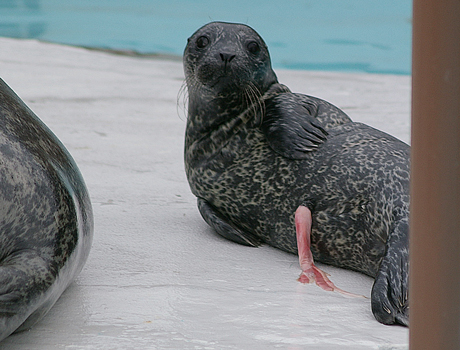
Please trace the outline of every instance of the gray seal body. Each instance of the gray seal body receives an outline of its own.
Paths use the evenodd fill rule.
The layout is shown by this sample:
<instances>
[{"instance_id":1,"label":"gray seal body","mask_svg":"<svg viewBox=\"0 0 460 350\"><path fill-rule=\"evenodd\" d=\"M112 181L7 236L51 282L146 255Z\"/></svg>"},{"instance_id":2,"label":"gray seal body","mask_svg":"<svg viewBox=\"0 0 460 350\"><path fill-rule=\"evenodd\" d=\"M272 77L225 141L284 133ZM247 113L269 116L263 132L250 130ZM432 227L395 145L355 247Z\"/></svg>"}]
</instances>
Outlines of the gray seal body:
<instances>
[{"instance_id":1,"label":"gray seal body","mask_svg":"<svg viewBox=\"0 0 460 350\"><path fill-rule=\"evenodd\" d=\"M267 48L261 37L247 25L213 22L201 28L191 36L184 53L184 67L189 97L189 103L185 145L185 167L191 190L197 196L199 210L203 217L220 235L239 243L255 246L266 243L288 252L297 253L294 213L300 205L306 206L312 212L311 247L315 260L336 266L359 271L375 278L372 294L372 310L378 321L387 324L408 324L408 238L410 147L392 136L360 123L355 123L340 109L318 98L294 93L279 83L272 69Z\"/></svg>"},{"instance_id":2,"label":"gray seal body","mask_svg":"<svg viewBox=\"0 0 460 350\"><path fill-rule=\"evenodd\" d=\"M70 154L56 137L8 86L0 78L0 340L14 332L28 329L45 315L84 266L90 250L93 233L93 218L90 200L82 177Z\"/></svg>"}]
</instances>

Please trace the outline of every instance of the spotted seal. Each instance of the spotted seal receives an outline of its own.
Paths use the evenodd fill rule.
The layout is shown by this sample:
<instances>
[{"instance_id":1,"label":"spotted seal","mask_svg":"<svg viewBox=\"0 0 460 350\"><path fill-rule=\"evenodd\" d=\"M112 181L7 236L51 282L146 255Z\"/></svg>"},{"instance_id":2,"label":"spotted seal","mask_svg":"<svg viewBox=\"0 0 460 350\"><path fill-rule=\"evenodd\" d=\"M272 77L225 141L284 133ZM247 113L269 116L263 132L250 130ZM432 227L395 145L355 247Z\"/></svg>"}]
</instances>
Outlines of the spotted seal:
<instances>
[{"instance_id":1,"label":"spotted seal","mask_svg":"<svg viewBox=\"0 0 460 350\"><path fill-rule=\"evenodd\" d=\"M188 115L185 138L185 170L191 190L197 198L199 210L205 221L224 237L239 243L254 246L264 243L298 255L302 271L300 282L315 282L324 289L340 291L314 263L314 259L323 263L358 271L375 278L371 294L372 311L380 323L408 325L408 234L410 149L408 145L389 135L364 124L354 122L340 109L321 99L292 92L279 82L271 67L268 49L262 38L250 27L240 24L212 22L197 30L188 40L183 59L188 97Z\"/></svg>"},{"instance_id":2,"label":"spotted seal","mask_svg":"<svg viewBox=\"0 0 460 350\"><path fill-rule=\"evenodd\" d=\"M7 85L0 78L0 290L0 340L14 332L28 329L45 315L72 281L80 272L89 254L93 232L93 220L91 204L83 179L76 165L68 152L57 138Z\"/></svg>"}]
</instances>

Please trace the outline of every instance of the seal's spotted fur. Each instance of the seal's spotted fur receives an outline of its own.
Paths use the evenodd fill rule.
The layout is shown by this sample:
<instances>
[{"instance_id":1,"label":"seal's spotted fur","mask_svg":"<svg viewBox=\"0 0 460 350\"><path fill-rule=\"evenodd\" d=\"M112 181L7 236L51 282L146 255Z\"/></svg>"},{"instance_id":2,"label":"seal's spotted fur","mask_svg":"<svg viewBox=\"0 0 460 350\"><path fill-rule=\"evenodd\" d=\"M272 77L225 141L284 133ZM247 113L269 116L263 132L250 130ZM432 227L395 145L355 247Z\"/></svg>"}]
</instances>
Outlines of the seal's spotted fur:
<instances>
[{"instance_id":1,"label":"seal's spotted fur","mask_svg":"<svg viewBox=\"0 0 460 350\"><path fill-rule=\"evenodd\" d=\"M4 82L0 78L0 340L6 337L14 331L27 329L45 315L65 289L81 270L89 253L92 237L93 221L90 201L82 178L74 162L64 147L51 132Z\"/></svg>"},{"instance_id":2,"label":"seal's spotted fur","mask_svg":"<svg viewBox=\"0 0 460 350\"><path fill-rule=\"evenodd\" d=\"M294 213L301 204L308 207L313 214L312 233L312 251L317 261L362 272L376 278L372 293L372 306L374 314L380 322L408 324L408 258L409 146L389 135L363 124L353 122L340 109L320 99L290 92L288 88L278 83L270 65L269 55L263 40L250 28L243 25L214 22L202 27L190 38L184 54L184 66L189 94L189 115L186 134L185 161L188 180L193 193L198 197L199 208L205 220L226 238L248 245L257 245L264 242L288 252L297 253ZM259 50L251 50L254 46L253 41L258 45ZM196 74L205 71L212 74Z\"/></svg>"}]
</instances>

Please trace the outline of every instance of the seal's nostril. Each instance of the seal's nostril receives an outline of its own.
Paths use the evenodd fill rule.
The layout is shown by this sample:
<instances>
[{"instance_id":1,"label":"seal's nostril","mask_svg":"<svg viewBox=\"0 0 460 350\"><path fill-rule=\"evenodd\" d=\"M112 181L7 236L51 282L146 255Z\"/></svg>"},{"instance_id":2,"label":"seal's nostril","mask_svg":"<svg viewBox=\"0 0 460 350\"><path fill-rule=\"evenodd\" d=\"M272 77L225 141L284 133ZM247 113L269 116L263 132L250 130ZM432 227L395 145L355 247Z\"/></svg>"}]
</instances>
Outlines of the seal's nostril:
<instances>
[{"instance_id":1,"label":"seal's nostril","mask_svg":"<svg viewBox=\"0 0 460 350\"><path fill-rule=\"evenodd\" d=\"M237 55L226 53L220 53L220 56L222 60L223 61L227 63L228 63Z\"/></svg>"}]
</instances>

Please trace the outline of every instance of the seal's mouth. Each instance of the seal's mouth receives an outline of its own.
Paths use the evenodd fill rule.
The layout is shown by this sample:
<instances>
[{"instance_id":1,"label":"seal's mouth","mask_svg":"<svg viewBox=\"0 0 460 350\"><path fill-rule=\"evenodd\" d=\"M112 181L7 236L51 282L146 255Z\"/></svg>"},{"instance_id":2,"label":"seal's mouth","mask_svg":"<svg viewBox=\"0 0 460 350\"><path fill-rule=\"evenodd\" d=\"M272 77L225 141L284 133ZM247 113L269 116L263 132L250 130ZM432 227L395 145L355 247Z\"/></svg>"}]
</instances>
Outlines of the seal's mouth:
<instances>
[{"instance_id":1,"label":"seal's mouth","mask_svg":"<svg viewBox=\"0 0 460 350\"><path fill-rule=\"evenodd\" d=\"M250 82L250 74L246 71L237 67L227 65L226 67L220 66L221 67L210 66L204 67L196 72L196 77L197 81L207 88L215 91L216 92L236 92L246 88L246 87Z\"/></svg>"},{"instance_id":2,"label":"seal's mouth","mask_svg":"<svg viewBox=\"0 0 460 350\"><path fill-rule=\"evenodd\" d=\"M225 73L218 76L217 76L211 81L204 83L203 85L207 86L214 89L216 88L220 88L222 90L233 89L238 88L236 89L241 89L245 84L241 83L243 82L238 79L235 79L235 77L233 74L229 74L229 72L223 72Z\"/></svg>"}]
</instances>

